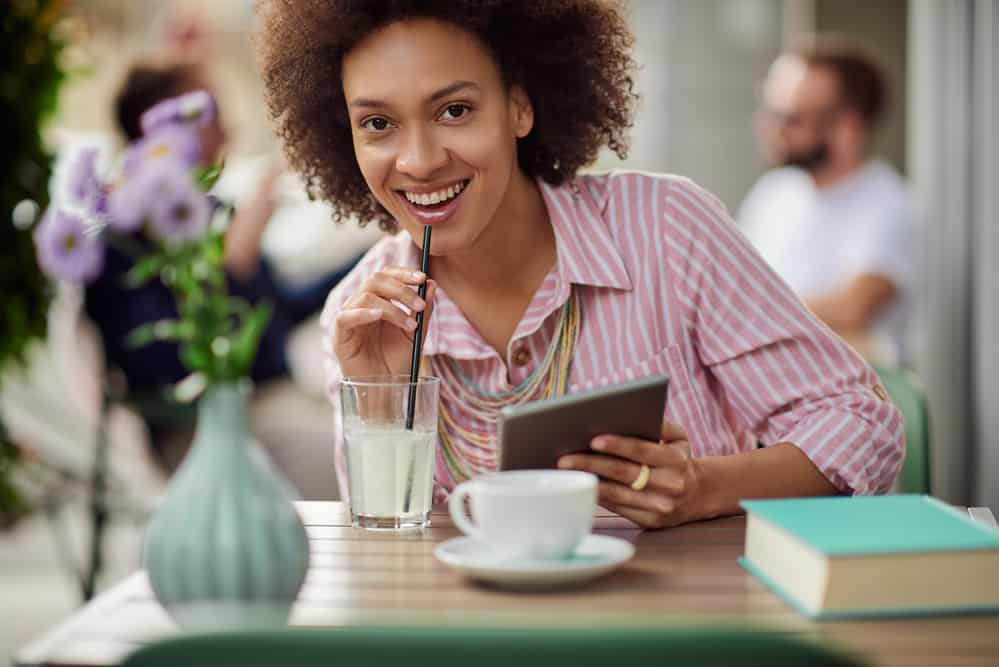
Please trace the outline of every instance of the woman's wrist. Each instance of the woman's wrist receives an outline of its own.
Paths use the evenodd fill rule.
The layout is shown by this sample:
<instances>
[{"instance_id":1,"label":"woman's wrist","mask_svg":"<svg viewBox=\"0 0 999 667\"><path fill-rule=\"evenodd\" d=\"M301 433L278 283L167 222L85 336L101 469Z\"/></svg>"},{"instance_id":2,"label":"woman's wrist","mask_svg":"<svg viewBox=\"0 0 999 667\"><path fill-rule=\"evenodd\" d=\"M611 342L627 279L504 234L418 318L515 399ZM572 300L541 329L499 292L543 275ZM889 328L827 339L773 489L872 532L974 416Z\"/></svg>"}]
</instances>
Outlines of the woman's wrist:
<instances>
[{"instance_id":1,"label":"woman's wrist","mask_svg":"<svg viewBox=\"0 0 999 667\"><path fill-rule=\"evenodd\" d=\"M720 455L703 457L695 460L695 464L698 470L699 490L698 499L694 508L697 520L717 518L723 516L739 513L738 500L734 499L730 470L735 462L728 460L740 455Z\"/></svg>"},{"instance_id":2,"label":"woman's wrist","mask_svg":"<svg viewBox=\"0 0 999 667\"><path fill-rule=\"evenodd\" d=\"M769 498L832 495L838 491L798 446L790 443L779 443L765 448L729 455L710 456L697 459L699 486L698 498L693 509L699 519L706 519L743 513L739 504L741 500L752 498Z\"/></svg>"}]
</instances>

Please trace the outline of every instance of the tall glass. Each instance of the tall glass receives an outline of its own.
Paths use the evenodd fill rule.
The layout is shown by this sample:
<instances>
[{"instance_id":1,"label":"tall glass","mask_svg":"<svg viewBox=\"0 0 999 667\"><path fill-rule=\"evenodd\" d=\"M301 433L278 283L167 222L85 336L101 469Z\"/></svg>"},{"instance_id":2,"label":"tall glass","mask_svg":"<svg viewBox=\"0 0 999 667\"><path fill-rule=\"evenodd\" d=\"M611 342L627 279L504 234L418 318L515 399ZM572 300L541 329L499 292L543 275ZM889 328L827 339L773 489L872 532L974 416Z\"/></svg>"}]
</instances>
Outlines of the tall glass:
<instances>
[{"instance_id":1,"label":"tall glass","mask_svg":"<svg viewBox=\"0 0 999 667\"><path fill-rule=\"evenodd\" d=\"M435 377L421 377L413 384L408 376L372 376L342 380L340 389L344 438L347 456L348 484L352 522L355 527L389 530L429 527L432 498L440 380ZM411 394L414 407L412 429L406 428Z\"/></svg>"}]
</instances>

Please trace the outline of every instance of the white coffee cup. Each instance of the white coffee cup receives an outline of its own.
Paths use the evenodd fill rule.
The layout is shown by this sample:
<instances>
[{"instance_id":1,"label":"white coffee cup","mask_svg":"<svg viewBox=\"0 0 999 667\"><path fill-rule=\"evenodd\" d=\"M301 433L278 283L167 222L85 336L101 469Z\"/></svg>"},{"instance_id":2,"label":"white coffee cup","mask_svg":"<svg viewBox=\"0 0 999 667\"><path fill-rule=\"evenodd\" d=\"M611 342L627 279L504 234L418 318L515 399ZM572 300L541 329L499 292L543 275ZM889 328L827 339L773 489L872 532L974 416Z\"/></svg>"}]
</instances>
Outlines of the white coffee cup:
<instances>
[{"instance_id":1,"label":"white coffee cup","mask_svg":"<svg viewBox=\"0 0 999 667\"><path fill-rule=\"evenodd\" d=\"M471 537L489 545L499 558L552 560L569 557L591 529L597 498L597 476L586 472L562 470L527 470L490 473L463 483L454 489L449 500L450 515L458 528ZM467 496L474 523L466 516L464 503Z\"/></svg>"}]
</instances>

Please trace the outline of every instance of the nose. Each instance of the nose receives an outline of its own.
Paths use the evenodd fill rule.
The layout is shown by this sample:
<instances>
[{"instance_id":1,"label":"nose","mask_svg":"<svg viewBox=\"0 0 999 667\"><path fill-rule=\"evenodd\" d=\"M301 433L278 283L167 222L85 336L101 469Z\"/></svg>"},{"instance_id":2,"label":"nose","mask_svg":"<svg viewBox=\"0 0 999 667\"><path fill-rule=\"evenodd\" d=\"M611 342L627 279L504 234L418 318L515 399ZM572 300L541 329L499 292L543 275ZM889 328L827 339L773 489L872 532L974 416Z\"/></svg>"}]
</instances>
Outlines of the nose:
<instances>
[{"instance_id":1,"label":"nose","mask_svg":"<svg viewBox=\"0 0 999 667\"><path fill-rule=\"evenodd\" d=\"M437 141L430 130L423 128L411 128L405 135L396 160L396 170L415 179L425 180L431 177L446 164L449 158L446 148Z\"/></svg>"}]
</instances>

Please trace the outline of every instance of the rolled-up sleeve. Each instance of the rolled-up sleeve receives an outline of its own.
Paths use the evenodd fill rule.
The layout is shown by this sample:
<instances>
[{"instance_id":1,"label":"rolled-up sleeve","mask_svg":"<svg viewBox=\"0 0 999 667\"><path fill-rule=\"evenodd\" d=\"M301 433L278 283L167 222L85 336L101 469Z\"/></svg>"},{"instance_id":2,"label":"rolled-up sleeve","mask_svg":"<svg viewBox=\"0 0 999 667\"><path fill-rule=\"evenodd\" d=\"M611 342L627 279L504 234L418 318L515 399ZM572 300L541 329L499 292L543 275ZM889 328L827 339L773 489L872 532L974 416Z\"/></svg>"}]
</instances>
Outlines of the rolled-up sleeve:
<instances>
[{"instance_id":1,"label":"rolled-up sleeve","mask_svg":"<svg viewBox=\"0 0 999 667\"><path fill-rule=\"evenodd\" d=\"M900 413L886 397L875 372L844 342L816 319L743 237L718 201L690 182L677 179L667 191L665 202L668 244L675 295L700 362L725 403L726 413L737 429L747 431L765 445L781 442L796 444L840 492L856 494L884 493L898 476L904 453L904 433Z\"/></svg>"}]
</instances>

